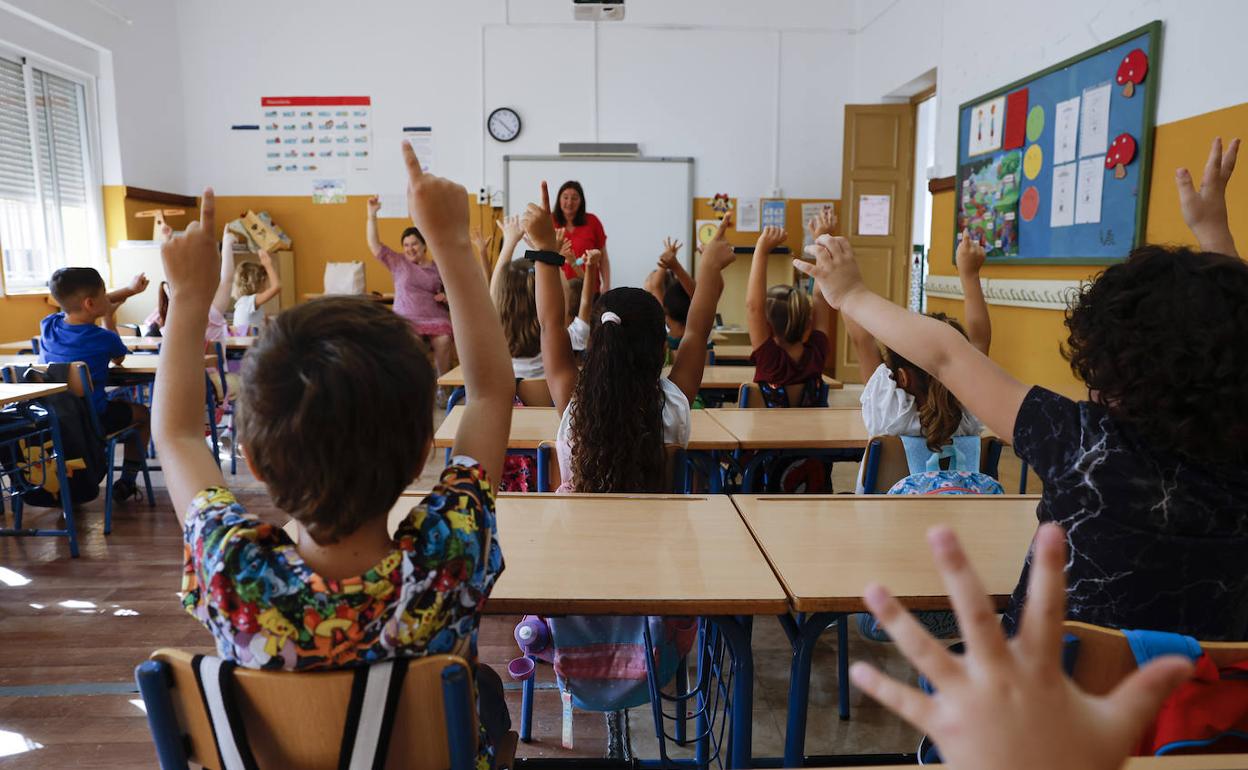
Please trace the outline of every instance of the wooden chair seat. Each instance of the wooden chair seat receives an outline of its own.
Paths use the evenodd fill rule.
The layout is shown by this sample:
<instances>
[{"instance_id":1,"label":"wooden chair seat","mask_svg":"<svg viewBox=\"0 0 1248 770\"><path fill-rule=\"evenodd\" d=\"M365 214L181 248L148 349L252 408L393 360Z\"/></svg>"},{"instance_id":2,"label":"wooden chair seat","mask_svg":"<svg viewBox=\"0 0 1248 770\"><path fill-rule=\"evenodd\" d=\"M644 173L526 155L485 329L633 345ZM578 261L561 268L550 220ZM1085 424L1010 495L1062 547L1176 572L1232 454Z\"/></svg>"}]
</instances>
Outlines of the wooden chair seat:
<instances>
[{"instance_id":1,"label":"wooden chair seat","mask_svg":"<svg viewBox=\"0 0 1248 770\"><path fill-rule=\"evenodd\" d=\"M1065 632L1078 638L1080 644L1071 677L1084 690L1095 695L1103 695L1109 692L1131 673L1137 669L1136 661L1125 635L1119 630L1068 620L1064 625ZM1208 642L1200 641L1202 652L1206 652L1220 669L1248 659L1248 642Z\"/></svg>"}]
</instances>

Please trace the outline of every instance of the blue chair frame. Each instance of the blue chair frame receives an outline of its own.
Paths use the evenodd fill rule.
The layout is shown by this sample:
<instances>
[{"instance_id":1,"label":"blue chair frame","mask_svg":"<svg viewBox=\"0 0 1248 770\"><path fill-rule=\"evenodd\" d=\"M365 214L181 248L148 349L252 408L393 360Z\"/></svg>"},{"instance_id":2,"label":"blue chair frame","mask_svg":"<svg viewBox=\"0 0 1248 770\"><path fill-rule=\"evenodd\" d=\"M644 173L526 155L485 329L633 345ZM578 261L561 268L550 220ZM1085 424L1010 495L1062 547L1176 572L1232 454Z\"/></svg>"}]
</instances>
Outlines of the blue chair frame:
<instances>
[{"instance_id":1,"label":"blue chair frame","mask_svg":"<svg viewBox=\"0 0 1248 770\"><path fill-rule=\"evenodd\" d=\"M64 519L64 526L58 529L23 528L24 494L34 488L26 481L23 470L32 470L37 462L46 479L49 457L45 456L40 460L17 464L0 470L9 480L7 491L0 488L0 513L3 512L3 499L7 495L12 503L13 527L0 528L0 536L51 536L67 538L71 557L77 558L79 553L73 507L66 468L59 421L54 410L41 408L37 414L33 407L40 404L38 400L19 403L7 411L21 419L23 424L0 436L0 448L9 447L16 453L19 441L34 442L44 447L50 439L57 478L60 490L61 509ZM6 367L2 375L5 382L12 382L11 370Z\"/></svg>"}]
</instances>

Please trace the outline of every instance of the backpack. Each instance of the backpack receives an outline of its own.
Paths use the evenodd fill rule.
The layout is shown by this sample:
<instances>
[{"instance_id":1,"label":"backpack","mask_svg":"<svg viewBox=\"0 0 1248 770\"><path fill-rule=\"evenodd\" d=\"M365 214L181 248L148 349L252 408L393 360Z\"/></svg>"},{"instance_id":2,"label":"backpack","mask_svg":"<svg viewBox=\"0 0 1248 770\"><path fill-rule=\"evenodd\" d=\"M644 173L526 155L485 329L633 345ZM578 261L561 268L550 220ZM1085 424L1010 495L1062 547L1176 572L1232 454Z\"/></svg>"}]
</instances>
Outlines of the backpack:
<instances>
[{"instance_id":1,"label":"backpack","mask_svg":"<svg viewBox=\"0 0 1248 770\"><path fill-rule=\"evenodd\" d=\"M791 405L786 385L774 385L763 382L756 383L762 395L766 408L797 408L826 407L828 403L828 385L823 380L821 376L816 376L803 383L793 383L804 385L799 402Z\"/></svg>"},{"instance_id":2,"label":"backpack","mask_svg":"<svg viewBox=\"0 0 1248 770\"><path fill-rule=\"evenodd\" d=\"M910 475L896 482L886 493L892 495L969 495L1004 494L1004 490L998 481L979 471L981 439L977 436L954 436L951 443L937 452L931 452L922 436L899 436L905 449ZM948 469L941 469L940 461L945 458L949 459Z\"/></svg>"},{"instance_id":3,"label":"backpack","mask_svg":"<svg viewBox=\"0 0 1248 770\"><path fill-rule=\"evenodd\" d=\"M64 392L41 398L45 407L55 414L59 424L63 454L67 465L70 498L75 505L93 500L98 496L100 484L107 472L104 441L89 402L68 392ZM27 481L37 487L23 494L23 502L40 507L59 508L61 504L59 482L55 474L49 473L47 478L28 478ZM46 373L30 367L19 376L26 383L64 382L68 380L69 364L48 364ZM51 447L32 447L26 447L27 457L38 451L51 452Z\"/></svg>"},{"instance_id":4,"label":"backpack","mask_svg":"<svg viewBox=\"0 0 1248 770\"><path fill-rule=\"evenodd\" d=\"M1168 654L1179 654L1192 660L1196 667L1193 677L1173 691L1163 703L1158 715L1137 746L1135 754L1144 756L1151 755L1207 753L1248 753L1248 659L1220 669L1195 639L1181 634L1153 631L1123 630L1138 665L1142 666L1155 657Z\"/></svg>"}]
</instances>

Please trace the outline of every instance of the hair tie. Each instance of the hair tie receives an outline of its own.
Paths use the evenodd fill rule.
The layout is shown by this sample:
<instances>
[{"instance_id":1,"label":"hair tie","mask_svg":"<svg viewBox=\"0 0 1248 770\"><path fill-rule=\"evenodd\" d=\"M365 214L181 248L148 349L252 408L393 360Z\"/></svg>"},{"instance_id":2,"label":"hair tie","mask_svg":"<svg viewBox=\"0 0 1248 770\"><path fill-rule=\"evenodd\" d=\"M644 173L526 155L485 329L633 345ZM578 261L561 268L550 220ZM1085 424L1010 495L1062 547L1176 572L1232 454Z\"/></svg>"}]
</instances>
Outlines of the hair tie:
<instances>
[{"instance_id":1,"label":"hair tie","mask_svg":"<svg viewBox=\"0 0 1248 770\"><path fill-rule=\"evenodd\" d=\"M602 324L613 323L618 324L622 323L620 316L611 311L605 311L601 316L600 320Z\"/></svg>"}]
</instances>

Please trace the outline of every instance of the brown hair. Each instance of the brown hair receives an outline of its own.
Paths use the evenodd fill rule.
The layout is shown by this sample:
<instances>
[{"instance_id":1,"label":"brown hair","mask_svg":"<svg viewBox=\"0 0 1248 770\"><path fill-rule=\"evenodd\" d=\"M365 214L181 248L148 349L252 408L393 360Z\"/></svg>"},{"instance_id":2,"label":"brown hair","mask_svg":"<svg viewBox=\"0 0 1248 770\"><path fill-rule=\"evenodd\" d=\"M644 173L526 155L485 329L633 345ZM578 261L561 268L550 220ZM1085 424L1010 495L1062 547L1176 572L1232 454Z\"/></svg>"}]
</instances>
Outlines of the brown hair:
<instances>
[{"instance_id":1,"label":"brown hair","mask_svg":"<svg viewBox=\"0 0 1248 770\"><path fill-rule=\"evenodd\" d=\"M768 290L764 307L766 317L771 327L772 334L791 344L801 342L810 321L812 312L810 300L805 293L796 287L788 285L775 285Z\"/></svg>"},{"instance_id":2,"label":"brown hair","mask_svg":"<svg viewBox=\"0 0 1248 770\"><path fill-rule=\"evenodd\" d=\"M432 431L433 370L409 323L382 304L358 297L326 297L296 306L276 317L245 357L239 399L238 436L254 469L266 484L275 504L298 520L318 544L334 543L376 517L385 517L398 497L423 468Z\"/></svg>"},{"instance_id":3,"label":"brown hair","mask_svg":"<svg viewBox=\"0 0 1248 770\"><path fill-rule=\"evenodd\" d=\"M574 180L569 180L561 185L555 198L556 204L552 213L556 222L559 227L565 227L568 223L558 202L563 192L569 189L575 190L579 197L580 203L577 211L573 216L572 224L578 227L586 223L586 202L583 188L579 182Z\"/></svg>"},{"instance_id":4,"label":"brown hair","mask_svg":"<svg viewBox=\"0 0 1248 770\"><path fill-rule=\"evenodd\" d=\"M885 362L894 374L904 368L915 384L912 394L916 398L921 429L929 449L936 452L948 444L956 432L963 418L963 410L960 403L942 383L891 349L885 348ZM956 319L939 312L927 314L932 318L949 324L966 338L966 331Z\"/></svg>"},{"instance_id":5,"label":"brown hair","mask_svg":"<svg viewBox=\"0 0 1248 770\"><path fill-rule=\"evenodd\" d=\"M232 294L236 298L260 293L267 288L268 280L267 272L261 264L253 262L240 262L235 269Z\"/></svg>"},{"instance_id":6,"label":"brown hair","mask_svg":"<svg viewBox=\"0 0 1248 770\"><path fill-rule=\"evenodd\" d=\"M56 270L49 281L49 292L60 307L67 312L75 312L81 308L83 299L93 295L106 288L104 281L96 269L87 267L68 267Z\"/></svg>"},{"instance_id":7,"label":"brown hair","mask_svg":"<svg viewBox=\"0 0 1248 770\"><path fill-rule=\"evenodd\" d=\"M535 297L535 278L532 264L526 260L514 260L504 268L494 289L492 298L500 317L510 354L514 358L526 358L539 355L541 351L540 328L538 321Z\"/></svg>"}]
</instances>

